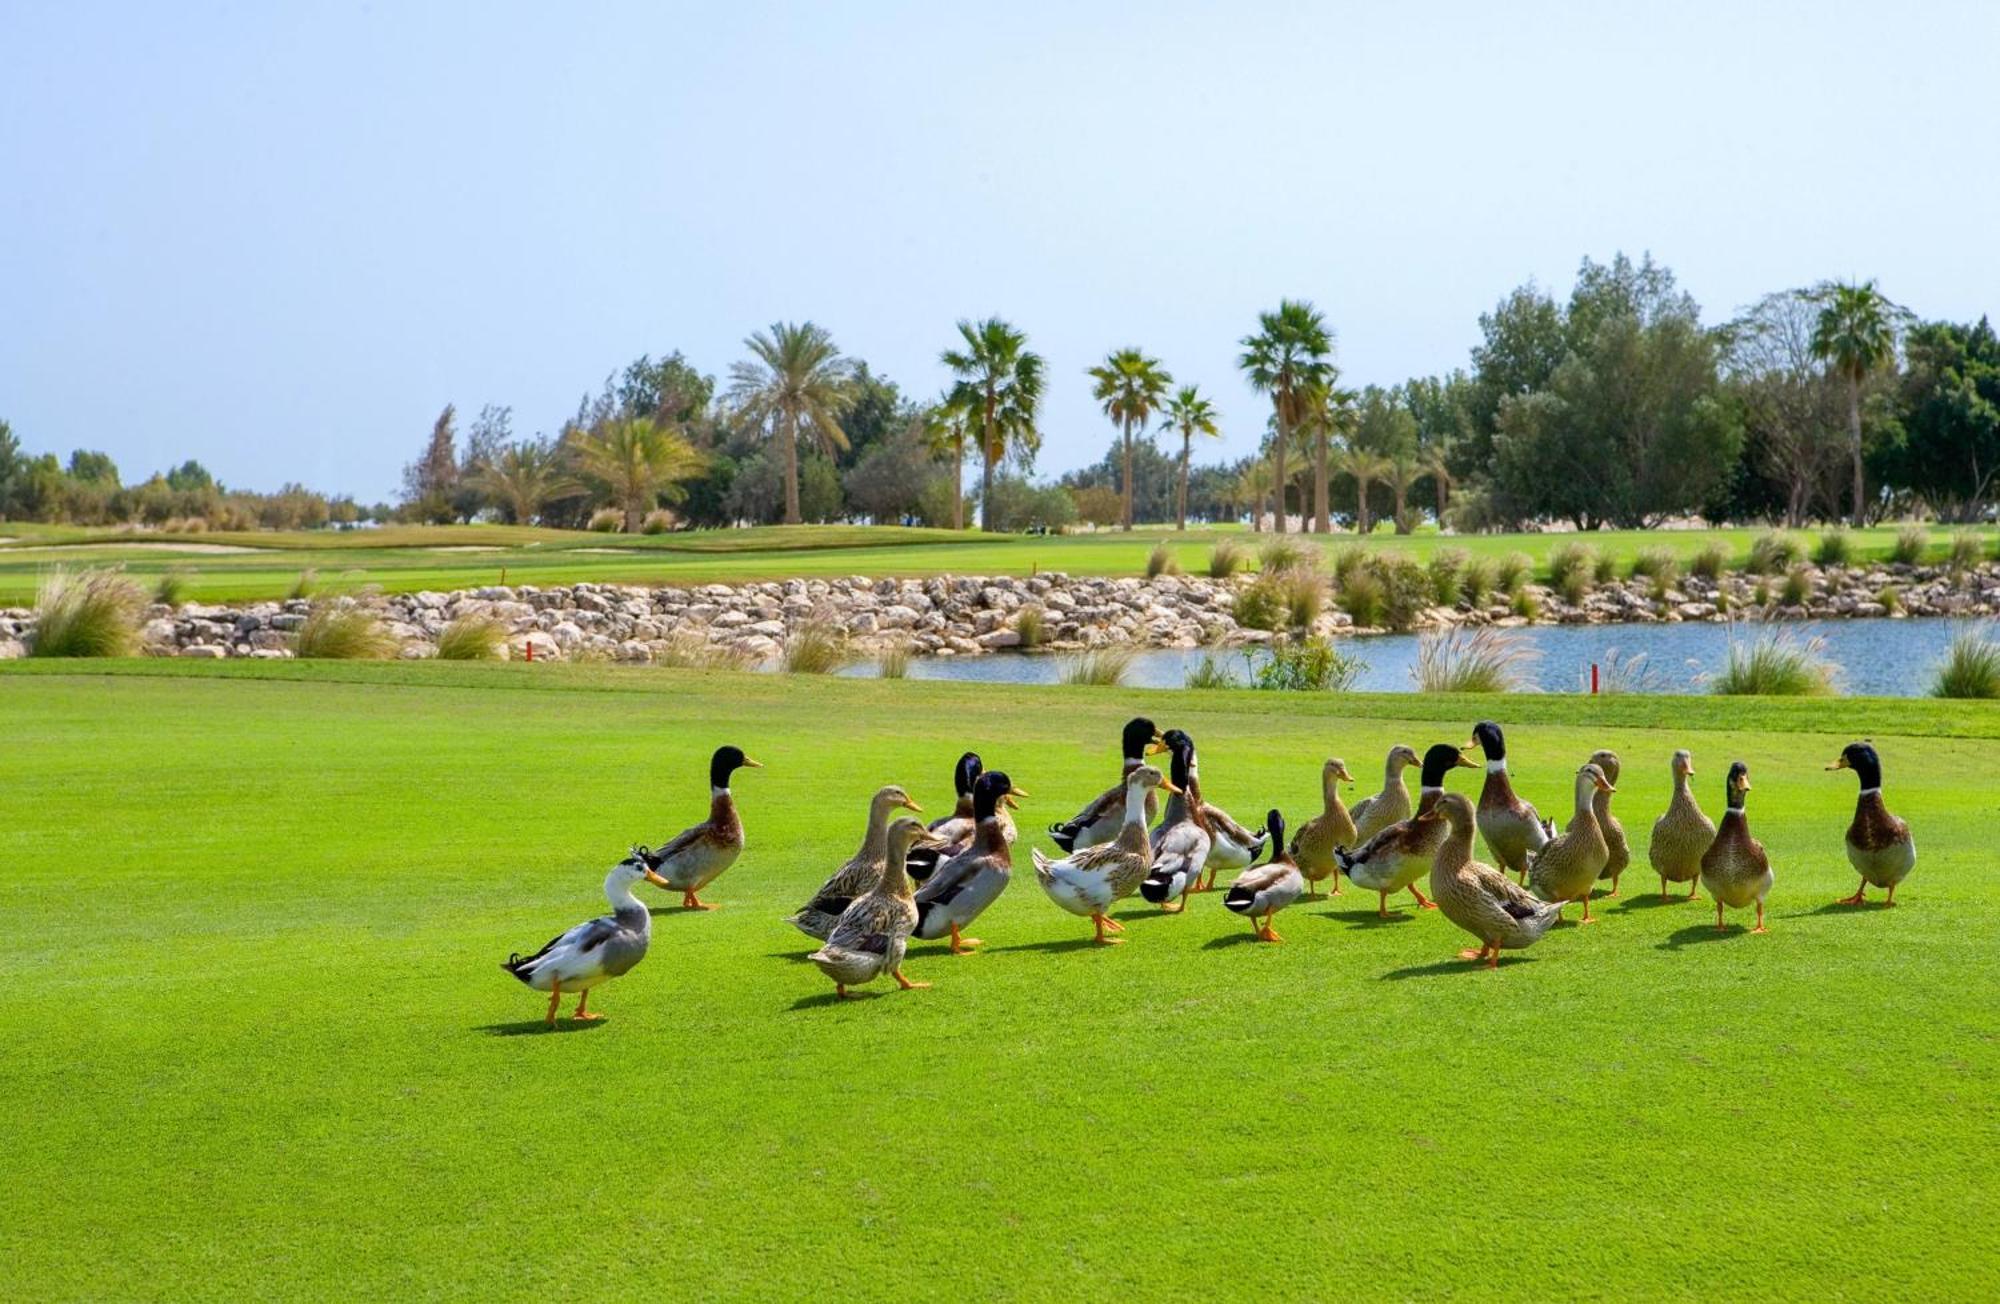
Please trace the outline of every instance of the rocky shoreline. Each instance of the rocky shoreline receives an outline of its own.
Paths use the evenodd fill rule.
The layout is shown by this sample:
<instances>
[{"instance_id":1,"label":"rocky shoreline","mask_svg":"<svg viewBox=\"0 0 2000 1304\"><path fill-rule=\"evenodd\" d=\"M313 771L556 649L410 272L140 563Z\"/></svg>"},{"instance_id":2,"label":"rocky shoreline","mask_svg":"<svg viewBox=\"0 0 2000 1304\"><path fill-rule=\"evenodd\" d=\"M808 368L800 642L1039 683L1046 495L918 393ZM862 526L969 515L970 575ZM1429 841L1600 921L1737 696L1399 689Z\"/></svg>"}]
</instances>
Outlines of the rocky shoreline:
<instances>
[{"instance_id":1,"label":"rocky shoreline","mask_svg":"<svg viewBox=\"0 0 2000 1304\"><path fill-rule=\"evenodd\" d=\"M335 598L374 610L408 659L434 656L440 634L456 619L487 618L504 628L506 656L542 660L605 660L634 663L765 663L809 625L843 636L863 658L897 648L918 656L970 656L1034 646L1057 651L1120 645L1154 648L1234 647L1269 641L1272 632L1241 626L1233 613L1237 598L1255 576L1076 577L1052 572L1029 577L938 576L921 579L823 578L674 587L583 583ZM1714 581L1687 575L1662 588L1642 578L1602 582L1572 605L1547 586L1530 584L1532 619L1501 594L1478 606L1429 607L1415 622L1418 629L1463 625L1591 624L1717 621L1750 614L1765 620L1832 620L1921 616L1984 617L2000 612L2000 563L1963 568L1893 565L1814 568L1806 601L1783 603L1784 578L1728 574ZM287 658L313 604L298 599L235 605L153 605L147 612L141 638L149 655L196 657ZM34 631L32 610L0 609L0 659L23 655ZM1356 625L1330 596L1311 631L1332 636L1386 632ZM1040 636L1023 629L1027 609L1039 612Z\"/></svg>"}]
</instances>

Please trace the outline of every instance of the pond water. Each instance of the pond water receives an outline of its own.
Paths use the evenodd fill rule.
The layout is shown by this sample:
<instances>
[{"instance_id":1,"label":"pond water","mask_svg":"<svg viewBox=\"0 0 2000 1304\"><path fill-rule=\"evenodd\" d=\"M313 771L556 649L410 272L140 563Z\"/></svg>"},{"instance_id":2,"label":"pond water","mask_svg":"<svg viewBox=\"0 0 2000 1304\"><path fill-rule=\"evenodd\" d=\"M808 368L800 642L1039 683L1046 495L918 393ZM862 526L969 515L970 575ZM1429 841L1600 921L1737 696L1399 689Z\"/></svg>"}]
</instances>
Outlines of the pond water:
<instances>
[{"instance_id":1,"label":"pond water","mask_svg":"<svg viewBox=\"0 0 2000 1304\"><path fill-rule=\"evenodd\" d=\"M1768 630L1785 631L1798 641L1822 636L1825 656L1841 668L1835 683L1843 694L1877 696L1921 696L1927 692L1931 673L1961 621L1912 618L1728 626L1710 623L1530 626L1512 632L1539 655L1524 673L1531 687L1550 692L1587 692L1591 663L1597 662L1608 676L1614 664L1627 670L1626 691L1678 693L1704 692L1706 679L1724 665L1730 640L1752 641ZM910 678L1033 684L1058 683L1062 654L998 653L974 657L912 658L908 672ZM1354 689L1373 692L1415 691L1412 675L1419 643L1415 634L1342 638L1338 646L1368 663ZM1125 682L1136 687L1179 688L1205 654L1198 650L1155 649L1138 652ZM1242 678L1245 667L1243 651L1218 654ZM868 678L877 672L872 663L861 663L841 673Z\"/></svg>"}]
</instances>

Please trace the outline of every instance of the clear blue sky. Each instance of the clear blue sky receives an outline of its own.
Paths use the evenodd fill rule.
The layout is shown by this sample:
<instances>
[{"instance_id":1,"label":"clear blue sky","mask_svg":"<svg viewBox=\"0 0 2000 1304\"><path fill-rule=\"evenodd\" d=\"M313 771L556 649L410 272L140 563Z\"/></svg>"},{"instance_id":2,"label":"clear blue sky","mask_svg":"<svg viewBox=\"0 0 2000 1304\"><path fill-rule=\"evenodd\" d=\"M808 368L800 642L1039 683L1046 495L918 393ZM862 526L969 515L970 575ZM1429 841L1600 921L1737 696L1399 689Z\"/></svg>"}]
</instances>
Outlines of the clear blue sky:
<instances>
[{"instance_id":1,"label":"clear blue sky","mask_svg":"<svg viewBox=\"0 0 2000 1304\"><path fill-rule=\"evenodd\" d=\"M0 410L31 450L107 449L129 480L193 455L232 484L271 489L287 477L370 499L390 495L441 405L512 404L518 431L553 430L605 373L642 353L678 350L720 375L749 332L776 319L811 318L912 393L935 391L954 319L1000 313L1024 328L1051 365L1043 472L1094 461L1110 437L1081 372L1113 345L1141 345L1220 399L1230 456L1252 448L1264 414L1233 368L1237 341L1281 295L1312 298L1336 325L1347 380L1388 383L1465 364L1480 312L1530 276L1565 292L1580 257L1652 250L1717 318L1769 289L1863 275L1923 315L1971 318L2000 306L2000 178L1994 146L2000 4L988 4L106 4L77 0L0 0Z\"/></svg>"}]
</instances>

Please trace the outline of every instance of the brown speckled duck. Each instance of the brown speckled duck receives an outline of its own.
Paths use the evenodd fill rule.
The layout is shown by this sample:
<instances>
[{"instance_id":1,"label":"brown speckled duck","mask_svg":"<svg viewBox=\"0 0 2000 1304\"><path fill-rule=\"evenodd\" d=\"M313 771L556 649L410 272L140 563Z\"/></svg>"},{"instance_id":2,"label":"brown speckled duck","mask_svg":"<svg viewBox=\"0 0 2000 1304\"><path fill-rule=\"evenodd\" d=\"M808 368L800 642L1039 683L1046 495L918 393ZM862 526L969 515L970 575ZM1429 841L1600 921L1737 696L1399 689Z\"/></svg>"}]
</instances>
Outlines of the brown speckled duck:
<instances>
[{"instance_id":1,"label":"brown speckled duck","mask_svg":"<svg viewBox=\"0 0 2000 1304\"><path fill-rule=\"evenodd\" d=\"M1416 812L1410 818L1384 828L1355 850L1337 849L1335 854L1340 867L1356 885L1379 892L1378 915L1387 918L1387 895L1407 888L1422 909L1437 908L1416 886L1417 879L1429 872L1448 833L1447 823L1435 813L1436 801L1443 795L1445 776L1455 767L1477 768L1456 745L1437 743L1427 750L1422 762L1420 795Z\"/></svg>"},{"instance_id":2,"label":"brown speckled duck","mask_svg":"<svg viewBox=\"0 0 2000 1304\"><path fill-rule=\"evenodd\" d=\"M1865 905L1865 890L1871 885L1887 889L1886 905L1893 906L1896 887L1913 870L1916 854L1909 824L1889 812L1883 800L1880 758L1870 743L1863 741L1848 744L1827 770L1852 769L1861 783L1854 816L1845 836L1846 855L1862 880L1856 892L1839 904Z\"/></svg>"},{"instance_id":3,"label":"brown speckled duck","mask_svg":"<svg viewBox=\"0 0 2000 1304\"><path fill-rule=\"evenodd\" d=\"M1123 939L1108 934L1123 933L1123 925L1109 918L1106 912L1114 902L1135 892L1147 876L1152 864L1151 844L1146 825L1145 805L1155 788L1164 788L1170 795L1181 790L1151 765L1139 764L1126 775L1126 790L1119 803L1122 822L1116 841L1089 846L1056 861L1049 858L1038 848L1031 849L1037 880L1050 899L1068 912L1092 919L1096 929L1095 940L1101 944L1117 943Z\"/></svg>"},{"instance_id":4,"label":"brown speckled duck","mask_svg":"<svg viewBox=\"0 0 2000 1304\"><path fill-rule=\"evenodd\" d=\"M1755 903L1756 913L1755 933L1765 933L1764 903L1775 878L1763 845L1750 835L1744 799L1751 786L1746 763L1739 760L1731 764L1726 781L1728 805L1716 836L1701 862L1701 882L1716 902L1717 930L1725 929L1724 906L1738 908Z\"/></svg>"},{"instance_id":5,"label":"brown speckled duck","mask_svg":"<svg viewBox=\"0 0 2000 1304\"><path fill-rule=\"evenodd\" d=\"M878 790L871 799L868 820L860 847L819 889L806 905L787 919L804 934L824 941L841 915L855 899L873 889L882 876L887 854L887 835L891 813L899 808L921 814L921 809L900 785L888 785Z\"/></svg>"},{"instance_id":6,"label":"brown speckled duck","mask_svg":"<svg viewBox=\"0 0 2000 1304\"><path fill-rule=\"evenodd\" d=\"M1716 831L1714 823L1706 816L1692 792L1689 782L1694 773L1691 752L1680 748L1671 759L1673 794L1667 809L1653 824L1648 857L1654 872L1661 878L1661 900L1669 899L1668 884L1686 882L1689 886L1686 899L1691 901L1698 891L1702 857L1714 840Z\"/></svg>"},{"instance_id":7,"label":"brown speckled duck","mask_svg":"<svg viewBox=\"0 0 2000 1304\"><path fill-rule=\"evenodd\" d=\"M1478 722L1466 750L1476 746L1484 751L1487 775L1477 805L1477 829L1502 869L1517 874L1525 884L1529 852L1539 851L1554 835L1553 824L1542 819L1533 805L1516 796L1509 778L1504 737L1500 725L1491 721Z\"/></svg>"},{"instance_id":8,"label":"brown speckled duck","mask_svg":"<svg viewBox=\"0 0 2000 1304\"><path fill-rule=\"evenodd\" d=\"M1588 763L1577 770L1574 813L1564 832L1529 857L1529 885L1537 897L1550 902L1580 901L1583 905L1582 924L1595 922L1590 913L1590 894L1608 858L1608 847L1594 810L1595 796L1613 789L1597 765Z\"/></svg>"},{"instance_id":9,"label":"brown speckled duck","mask_svg":"<svg viewBox=\"0 0 2000 1304\"><path fill-rule=\"evenodd\" d=\"M716 905L700 901L697 895L735 862L745 845L744 828L731 794L731 775L739 768L761 768L760 763L749 758L736 746L722 746L712 754L710 769L711 805L708 818L678 834L649 853L649 864L667 888L682 892L684 909L713 910Z\"/></svg>"},{"instance_id":10,"label":"brown speckled duck","mask_svg":"<svg viewBox=\"0 0 2000 1304\"><path fill-rule=\"evenodd\" d=\"M884 869L873 887L855 899L839 916L822 947L809 957L836 985L836 996L847 999L849 987L866 984L886 972L906 991L930 986L907 979L901 969L909 938L919 919L912 886L904 867L908 849L937 838L917 821L906 817L898 819L886 830Z\"/></svg>"},{"instance_id":11,"label":"brown speckled duck","mask_svg":"<svg viewBox=\"0 0 2000 1304\"><path fill-rule=\"evenodd\" d=\"M1616 897L1619 893L1619 880L1630 863L1629 843L1622 824L1611 812L1611 801L1620 777L1621 764L1616 752L1601 749L1591 754L1590 763L1599 767L1610 787L1596 790L1593 800L1593 811L1606 842L1608 851L1606 864L1599 876L1600 881L1608 879L1611 885L1607 896Z\"/></svg>"},{"instance_id":12,"label":"brown speckled duck","mask_svg":"<svg viewBox=\"0 0 2000 1304\"><path fill-rule=\"evenodd\" d=\"M1562 903L1543 902L1495 868L1471 859L1475 814L1470 800L1460 793L1443 793L1432 800L1432 809L1418 816L1446 826L1446 835L1434 857L1430 888L1443 916L1481 941L1479 949L1460 951L1461 959L1483 960L1488 969L1497 968L1501 950L1526 948L1539 940L1560 917Z\"/></svg>"},{"instance_id":13,"label":"brown speckled duck","mask_svg":"<svg viewBox=\"0 0 2000 1304\"><path fill-rule=\"evenodd\" d=\"M1337 848L1358 845L1359 839L1355 821L1339 795L1339 783L1354 781L1343 761L1333 757L1322 766L1323 812L1300 825L1288 849L1306 884L1308 897L1318 897L1317 884L1332 877L1332 895L1339 895L1338 864L1334 856Z\"/></svg>"}]
</instances>

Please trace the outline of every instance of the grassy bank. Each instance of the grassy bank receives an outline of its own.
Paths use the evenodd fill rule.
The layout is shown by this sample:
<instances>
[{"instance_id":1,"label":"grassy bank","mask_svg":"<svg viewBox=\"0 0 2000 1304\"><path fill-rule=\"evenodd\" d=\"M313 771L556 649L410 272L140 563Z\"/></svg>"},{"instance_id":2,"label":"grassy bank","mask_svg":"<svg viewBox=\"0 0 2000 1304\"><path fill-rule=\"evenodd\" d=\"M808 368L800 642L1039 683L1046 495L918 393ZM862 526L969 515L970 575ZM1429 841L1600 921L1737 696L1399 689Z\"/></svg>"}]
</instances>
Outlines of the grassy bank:
<instances>
[{"instance_id":1,"label":"grassy bank","mask_svg":"<svg viewBox=\"0 0 2000 1304\"><path fill-rule=\"evenodd\" d=\"M1998 1136L2000 888L1984 861L1997 707L1928 702L1286 697L810 679L588 667L133 662L0 668L0 912L11 924L0 967L10 1179L0 1197L13 1293L36 1298L640 1294L793 1297L820 1290L1011 1298L1161 1298L1259 1289L1276 1297L1974 1295L2000 1247L1985 1160ZM1568 927L1492 975L1451 959L1463 938L1432 913L1376 920L1372 893L1302 904L1279 921L1287 946L1258 947L1212 895L1178 919L1128 907L1128 946L1100 951L1034 887L1025 832L1067 814L1116 770L1116 727L1137 708L1200 738L1209 794L1239 816L1315 806L1320 759L1338 753L1368 782L1390 743L1459 740L1480 715L1506 720L1518 784L1548 811L1589 749L1614 746L1627 762L1616 804L1641 851L1674 747L1692 747L1711 811L1730 758L1753 767L1752 821L1778 868L1769 936L1715 935L1706 903L1657 905L1641 867L1592 928ZM783 916L853 847L867 791L894 779L940 810L952 759L970 745L1030 790L1016 882L977 927L987 953L959 960L920 944L908 970L936 987L837 1005ZM703 808L707 750L735 740L768 766L738 779L752 849L708 894L725 908L706 916L659 905L652 956L601 995L604 1023L541 1034L538 1003L496 965L601 908L601 875L630 841L658 842ZM1830 907L1853 884L1840 847L1855 781L1819 767L1864 732L1885 756L1889 801L1916 826L1923 859L1892 910Z\"/></svg>"}]
</instances>

